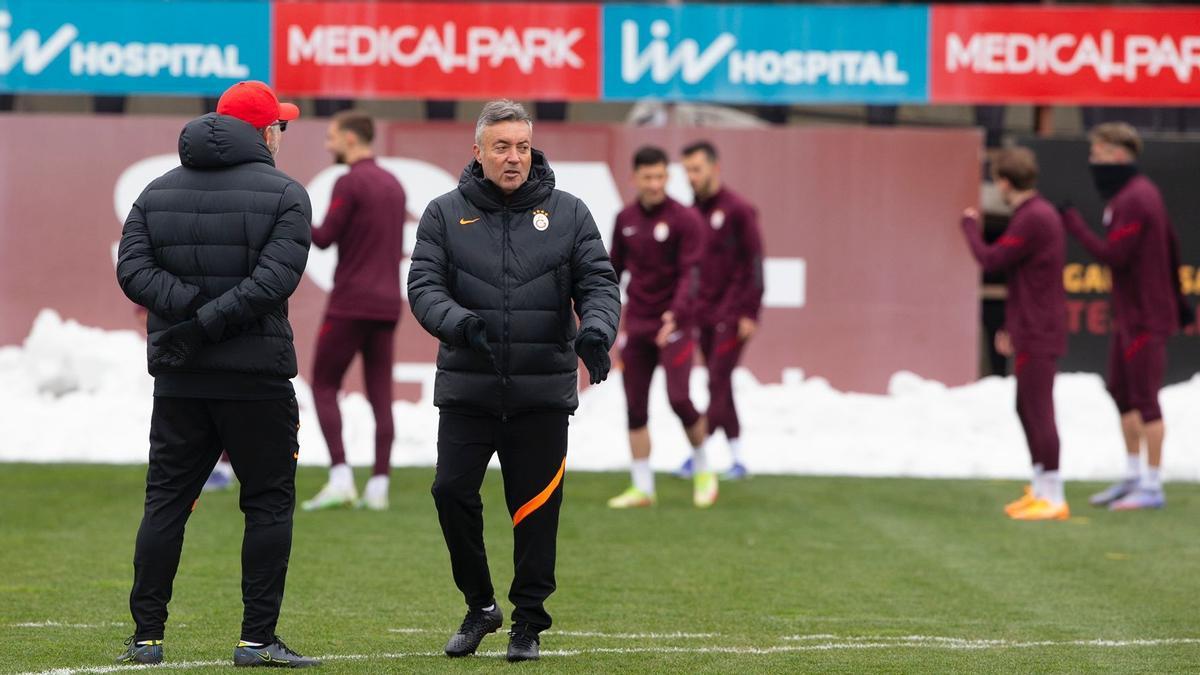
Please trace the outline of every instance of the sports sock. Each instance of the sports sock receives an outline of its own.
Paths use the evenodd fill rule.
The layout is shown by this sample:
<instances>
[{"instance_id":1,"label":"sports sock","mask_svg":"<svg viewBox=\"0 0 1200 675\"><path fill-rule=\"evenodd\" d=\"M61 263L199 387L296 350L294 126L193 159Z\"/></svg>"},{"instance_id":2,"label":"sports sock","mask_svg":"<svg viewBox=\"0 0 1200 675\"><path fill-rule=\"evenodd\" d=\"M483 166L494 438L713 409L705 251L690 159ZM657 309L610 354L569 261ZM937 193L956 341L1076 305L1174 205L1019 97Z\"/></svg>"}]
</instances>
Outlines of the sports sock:
<instances>
[{"instance_id":1,"label":"sports sock","mask_svg":"<svg viewBox=\"0 0 1200 675\"><path fill-rule=\"evenodd\" d=\"M1126 479L1138 479L1141 474L1141 459L1139 454L1127 454L1127 466Z\"/></svg>"},{"instance_id":2,"label":"sports sock","mask_svg":"<svg viewBox=\"0 0 1200 675\"><path fill-rule=\"evenodd\" d=\"M693 474L698 474L705 473L709 471L707 460L708 453L715 445L715 435L710 435L700 447L693 448Z\"/></svg>"},{"instance_id":3,"label":"sports sock","mask_svg":"<svg viewBox=\"0 0 1200 675\"><path fill-rule=\"evenodd\" d=\"M1065 498L1063 485L1059 471L1055 470L1045 472L1042 477L1044 493L1040 498L1044 499L1054 505L1059 505L1065 503Z\"/></svg>"},{"instance_id":4,"label":"sports sock","mask_svg":"<svg viewBox=\"0 0 1200 675\"><path fill-rule=\"evenodd\" d=\"M1146 490L1157 491L1162 489L1161 475L1161 471L1159 467L1150 466L1142 476L1140 480L1139 487Z\"/></svg>"},{"instance_id":5,"label":"sports sock","mask_svg":"<svg viewBox=\"0 0 1200 675\"><path fill-rule=\"evenodd\" d=\"M1043 479L1044 473L1043 465L1039 463L1037 464L1033 464L1033 473L1031 481L1031 487L1034 498L1044 498L1044 483Z\"/></svg>"},{"instance_id":6,"label":"sports sock","mask_svg":"<svg viewBox=\"0 0 1200 675\"><path fill-rule=\"evenodd\" d=\"M345 462L331 467L330 474L329 483L336 488L345 491L350 491L354 486L354 480L351 468Z\"/></svg>"},{"instance_id":7,"label":"sports sock","mask_svg":"<svg viewBox=\"0 0 1200 675\"><path fill-rule=\"evenodd\" d=\"M654 476L648 459L633 459L631 473L634 487L647 495L655 495L655 489Z\"/></svg>"},{"instance_id":8,"label":"sports sock","mask_svg":"<svg viewBox=\"0 0 1200 675\"><path fill-rule=\"evenodd\" d=\"M729 439L729 447L733 464L742 464L741 449L741 442L740 438Z\"/></svg>"}]
</instances>

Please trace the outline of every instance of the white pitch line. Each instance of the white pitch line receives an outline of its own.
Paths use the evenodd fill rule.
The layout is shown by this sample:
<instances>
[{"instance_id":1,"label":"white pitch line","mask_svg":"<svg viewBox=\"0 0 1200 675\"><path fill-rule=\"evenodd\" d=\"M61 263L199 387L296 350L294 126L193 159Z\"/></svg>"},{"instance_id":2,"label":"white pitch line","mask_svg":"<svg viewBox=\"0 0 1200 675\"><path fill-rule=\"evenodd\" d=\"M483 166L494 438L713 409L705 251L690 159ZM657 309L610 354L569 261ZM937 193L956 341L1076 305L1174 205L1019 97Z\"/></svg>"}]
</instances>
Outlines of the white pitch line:
<instances>
[{"instance_id":1,"label":"white pitch line","mask_svg":"<svg viewBox=\"0 0 1200 675\"><path fill-rule=\"evenodd\" d=\"M834 642L816 642L811 644L764 647L715 646L608 647L554 650L546 650L541 653L546 656L580 656L592 654L707 654L762 655L816 651L857 650L917 649L924 648L958 650L1019 649L1070 646L1113 648L1134 647L1149 647L1200 644L1200 639L1184 638L1116 640L1101 639L1056 641L1013 641L922 636L883 637L853 636ZM95 667L61 668L23 675L67 675L102 674L150 668L161 669L174 669L229 666L229 660L168 663L155 666L125 666L115 665ZM328 661L393 660L415 658L442 658L442 652L399 652L395 653L330 655L317 658ZM481 657L502 657L506 653L498 651L480 652ZM823 636L789 636L795 641Z\"/></svg>"},{"instance_id":2,"label":"white pitch line","mask_svg":"<svg viewBox=\"0 0 1200 675\"><path fill-rule=\"evenodd\" d=\"M98 623L94 624L86 623L69 623L54 621L43 621L41 622L25 622L10 624L9 627L16 628L60 628L83 629L91 629L115 627L123 626L128 624L117 622Z\"/></svg>"},{"instance_id":3,"label":"white pitch line","mask_svg":"<svg viewBox=\"0 0 1200 675\"><path fill-rule=\"evenodd\" d=\"M552 629L542 635L547 636L588 637L594 638L635 640L639 639L658 640L681 639L699 639L720 637L720 633L695 633L681 632L659 633L652 632L642 633L612 633L593 631L573 631ZM402 628L388 628L387 632L402 634L437 634L445 631L430 629L404 627Z\"/></svg>"}]
</instances>

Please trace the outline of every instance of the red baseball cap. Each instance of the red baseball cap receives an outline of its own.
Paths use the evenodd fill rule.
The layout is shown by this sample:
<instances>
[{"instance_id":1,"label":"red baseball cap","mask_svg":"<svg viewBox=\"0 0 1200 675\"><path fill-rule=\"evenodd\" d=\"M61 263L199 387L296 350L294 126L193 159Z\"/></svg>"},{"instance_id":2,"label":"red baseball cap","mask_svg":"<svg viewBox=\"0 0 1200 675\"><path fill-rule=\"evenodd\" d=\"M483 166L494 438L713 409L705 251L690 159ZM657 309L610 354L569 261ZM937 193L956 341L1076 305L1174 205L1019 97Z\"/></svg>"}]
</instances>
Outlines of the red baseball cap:
<instances>
[{"instance_id":1,"label":"red baseball cap","mask_svg":"<svg viewBox=\"0 0 1200 675\"><path fill-rule=\"evenodd\" d=\"M299 116L299 108L291 103L281 103L272 89L266 84L260 81L243 81L229 87L220 98L216 110L218 114L233 116L250 124L257 129L264 128L280 120L287 121L295 119Z\"/></svg>"}]
</instances>

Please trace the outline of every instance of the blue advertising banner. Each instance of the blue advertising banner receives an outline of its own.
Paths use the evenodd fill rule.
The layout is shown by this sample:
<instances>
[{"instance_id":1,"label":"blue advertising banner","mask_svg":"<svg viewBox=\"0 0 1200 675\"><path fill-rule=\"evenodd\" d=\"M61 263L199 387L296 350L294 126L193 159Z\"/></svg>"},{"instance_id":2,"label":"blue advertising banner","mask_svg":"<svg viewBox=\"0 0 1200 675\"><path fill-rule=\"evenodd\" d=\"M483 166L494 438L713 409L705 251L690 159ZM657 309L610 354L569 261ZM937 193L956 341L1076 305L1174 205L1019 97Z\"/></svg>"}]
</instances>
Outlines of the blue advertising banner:
<instances>
[{"instance_id":1,"label":"blue advertising banner","mask_svg":"<svg viewBox=\"0 0 1200 675\"><path fill-rule=\"evenodd\" d=\"M883 103L924 102L928 100L928 54L929 10L928 6L872 7L733 5L605 5L603 9L604 39L603 98L611 100L629 100L649 97L667 100L697 100L736 103Z\"/></svg>"},{"instance_id":2,"label":"blue advertising banner","mask_svg":"<svg viewBox=\"0 0 1200 675\"><path fill-rule=\"evenodd\" d=\"M218 94L231 84L244 79L270 80L270 2L253 0L213 2L196 1L112 0L93 2L79 0L0 0L0 91L19 92L182 94Z\"/></svg>"}]
</instances>

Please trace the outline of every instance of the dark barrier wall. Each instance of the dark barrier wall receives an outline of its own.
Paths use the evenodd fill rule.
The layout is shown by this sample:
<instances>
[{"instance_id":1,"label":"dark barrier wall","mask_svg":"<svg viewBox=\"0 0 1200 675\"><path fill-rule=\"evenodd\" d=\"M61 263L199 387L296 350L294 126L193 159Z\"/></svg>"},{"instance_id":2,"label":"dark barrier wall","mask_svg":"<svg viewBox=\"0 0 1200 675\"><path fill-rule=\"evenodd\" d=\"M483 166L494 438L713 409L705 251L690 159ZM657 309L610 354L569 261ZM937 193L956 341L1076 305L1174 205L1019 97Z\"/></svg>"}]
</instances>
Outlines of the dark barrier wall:
<instances>
[{"instance_id":1,"label":"dark barrier wall","mask_svg":"<svg viewBox=\"0 0 1200 675\"><path fill-rule=\"evenodd\" d=\"M1194 307L1200 292L1200 170L1200 141L1148 141L1139 163L1142 169L1160 188L1181 243L1181 277L1188 300ZM1064 284L1068 293L1069 353L1060 363L1063 370L1104 372L1110 331L1109 272L1069 237L1068 264L1064 272ZM1098 231L1105 205L1093 186L1087 163L1089 148L1087 141L1050 140L1032 138L1021 141L1037 153L1041 169L1040 188L1045 196L1057 204L1067 199L1078 206L1089 224ZM1194 325L1187 332L1171 339L1168 345L1168 382L1187 380L1200 369L1200 338Z\"/></svg>"},{"instance_id":2,"label":"dark barrier wall","mask_svg":"<svg viewBox=\"0 0 1200 675\"><path fill-rule=\"evenodd\" d=\"M907 370L954 385L974 379L977 347L977 269L967 254L957 223L962 208L978 202L979 133L968 130L809 129L704 131L722 149L726 183L758 204L765 233L771 293L761 332L749 350L746 364L763 381L779 381L785 368L797 368L847 390L882 392L894 371ZM111 118L12 115L0 120L6 150L0 161L0 345L20 343L40 309L51 308L82 323L111 329L136 327L133 308L116 287L112 255L126 208L148 178L168 169L183 118ZM629 156L638 145L653 141L672 152L701 135L693 130L538 124L534 139L561 175L560 186L583 196L606 234L621 201L631 198ZM410 225L433 196L452 188L470 155L473 127L455 124L382 124L377 153L391 158L410 197ZM311 188L315 210L322 213L332 184L329 156L322 150L325 122L301 121L289 126L278 166ZM331 257L315 251L291 307L303 376L310 374L313 343L326 299L321 280L331 275ZM397 363L432 363L436 345L406 312L397 339ZM671 182L676 195L688 193L678 171ZM397 387L403 397L417 394L411 387Z\"/></svg>"}]
</instances>

